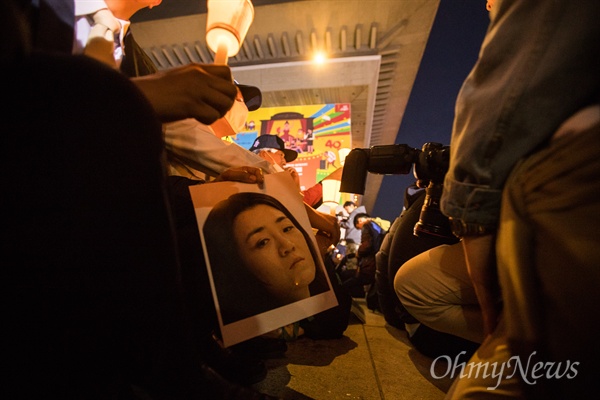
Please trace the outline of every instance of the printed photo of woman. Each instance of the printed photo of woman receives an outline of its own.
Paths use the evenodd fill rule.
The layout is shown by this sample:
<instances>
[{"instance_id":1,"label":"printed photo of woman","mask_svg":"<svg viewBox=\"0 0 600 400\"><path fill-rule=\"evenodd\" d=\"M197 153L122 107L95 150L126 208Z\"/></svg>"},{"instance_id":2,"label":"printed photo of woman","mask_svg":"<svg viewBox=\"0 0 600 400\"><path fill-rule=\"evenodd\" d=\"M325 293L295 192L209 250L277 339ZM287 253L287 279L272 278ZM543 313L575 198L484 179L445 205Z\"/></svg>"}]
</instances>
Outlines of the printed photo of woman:
<instances>
[{"instance_id":1,"label":"printed photo of woman","mask_svg":"<svg viewBox=\"0 0 600 400\"><path fill-rule=\"evenodd\" d=\"M207 217L202 230L221 316L224 325L315 296L330 289L324 270L320 266L320 255L313 239L287 208L276 198L263 193L253 192L241 192L232 195L214 205Z\"/></svg>"},{"instance_id":2,"label":"printed photo of woman","mask_svg":"<svg viewBox=\"0 0 600 400\"><path fill-rule=\"evenodd\" d=\"M313 209L304 203L295 182L287 172L264 174L264 181L260 184L226 181L215 182L208 185L194 185L189 188L195 212L205 264L198 267L207 269L213 299L219 322L219 333L225 347L227 347L311 317L337 306L338 301L326 269L316 232L328 229L308 211Z\"/></svg>"}]
</instances>

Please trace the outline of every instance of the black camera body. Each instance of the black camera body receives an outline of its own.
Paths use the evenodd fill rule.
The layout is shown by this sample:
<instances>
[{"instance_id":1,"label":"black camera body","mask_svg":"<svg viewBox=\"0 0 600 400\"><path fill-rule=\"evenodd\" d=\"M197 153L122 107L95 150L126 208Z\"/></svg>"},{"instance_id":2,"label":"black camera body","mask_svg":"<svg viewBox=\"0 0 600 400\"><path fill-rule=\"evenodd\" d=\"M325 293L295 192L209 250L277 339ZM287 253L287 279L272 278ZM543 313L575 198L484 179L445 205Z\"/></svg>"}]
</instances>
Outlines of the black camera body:
<instances>
[{"instance_id":1,"label":"black camera body","mask_svg":"<svg viewBox=\"0 0 600 400\"><path fill-rule=\"evenodd\" d=\"M342 192L358 194L364 194L367 173L392 175L397 174L408 174L414 164L414 173L419 187L426 188L426 196L419 221L415 226L414 233L417 236L424 234L440 237L449 238L453 237L447 217L441 213L440 206L444 177L448 169L450 154L450 147L433 142L423 144L422 149L413 148L405 144L372 146L371 148L357 148L352 150L345 159L340 190Z\"/></svg>"}]
</instances>

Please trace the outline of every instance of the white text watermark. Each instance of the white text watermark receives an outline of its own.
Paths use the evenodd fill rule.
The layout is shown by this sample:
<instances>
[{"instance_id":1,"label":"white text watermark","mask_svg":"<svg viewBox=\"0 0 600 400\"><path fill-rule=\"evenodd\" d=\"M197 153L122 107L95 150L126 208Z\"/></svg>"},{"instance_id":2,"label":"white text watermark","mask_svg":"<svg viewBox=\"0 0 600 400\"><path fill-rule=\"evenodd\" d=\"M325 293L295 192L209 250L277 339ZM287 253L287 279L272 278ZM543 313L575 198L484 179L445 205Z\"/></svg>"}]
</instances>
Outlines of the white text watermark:
<instances>
[{"instance_id":1,"label":"white text watermark","mask_svg":"<svg viewBox=\"0 0 600 400\"><path fill-rule=\"evenodd\" d=\"M535 361L535 351L523 362L519 356L514 356L505 361L499 362L461 362L460 357L467 353L463 351L453 359L449 356L440 356L433 360L430 370L431 375L434 379L451 378L459 377L459 378L490 379L494 380L495 385L487 387L488 390L495 390L501 383L505 379L511 379L518 374L521 380L527 384L531 385L535 385L539 379L572 379L576 377L578 373L577 368L580 363L567 360L563 362ZM445 361L448 365L443 373L436 373L435 368L439 361Z\"/></svg>"}]
</instances>

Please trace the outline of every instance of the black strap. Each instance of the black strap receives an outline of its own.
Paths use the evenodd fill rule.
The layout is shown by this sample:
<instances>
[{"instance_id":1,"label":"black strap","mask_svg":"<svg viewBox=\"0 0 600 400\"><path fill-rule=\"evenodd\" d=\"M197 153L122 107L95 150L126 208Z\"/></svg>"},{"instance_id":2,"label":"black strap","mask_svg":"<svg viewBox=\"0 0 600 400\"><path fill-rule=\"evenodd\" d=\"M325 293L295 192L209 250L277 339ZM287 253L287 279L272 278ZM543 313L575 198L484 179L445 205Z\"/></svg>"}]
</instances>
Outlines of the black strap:
<instances>
[{"instance_id":1,"label":"black strap","mask_svg":"<svg viewBox=\"0 0 600 400\"><path fill-rule=\"evenodd\" d=\"M158 72L158 69L152 60L135 40L131 31L129 29L124 38L124 43L125 49L124 56L121 63L120 70L126 75L130 77L140 77Z\"/></svg>"}]
</instances>

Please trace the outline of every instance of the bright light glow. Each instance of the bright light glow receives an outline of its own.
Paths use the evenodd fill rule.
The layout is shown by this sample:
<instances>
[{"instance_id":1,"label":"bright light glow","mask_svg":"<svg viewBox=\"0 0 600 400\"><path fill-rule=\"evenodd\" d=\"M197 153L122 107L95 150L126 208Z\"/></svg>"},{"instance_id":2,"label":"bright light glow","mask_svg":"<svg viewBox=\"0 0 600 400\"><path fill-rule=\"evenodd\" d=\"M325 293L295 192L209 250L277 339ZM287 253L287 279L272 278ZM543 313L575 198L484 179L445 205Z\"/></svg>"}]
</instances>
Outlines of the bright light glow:
<instances>
[{"instance_id":1,"label":"bright light glow","mask_svg":"<svg viewBox=\"0 0 600 400\"><path fill-rule=\"evenodd\" d=\"M323 64L326 60L327 58L325 53L321 52L317 52L314 56L314 62L318 64Z\"/></svg>"}]
</instances>

